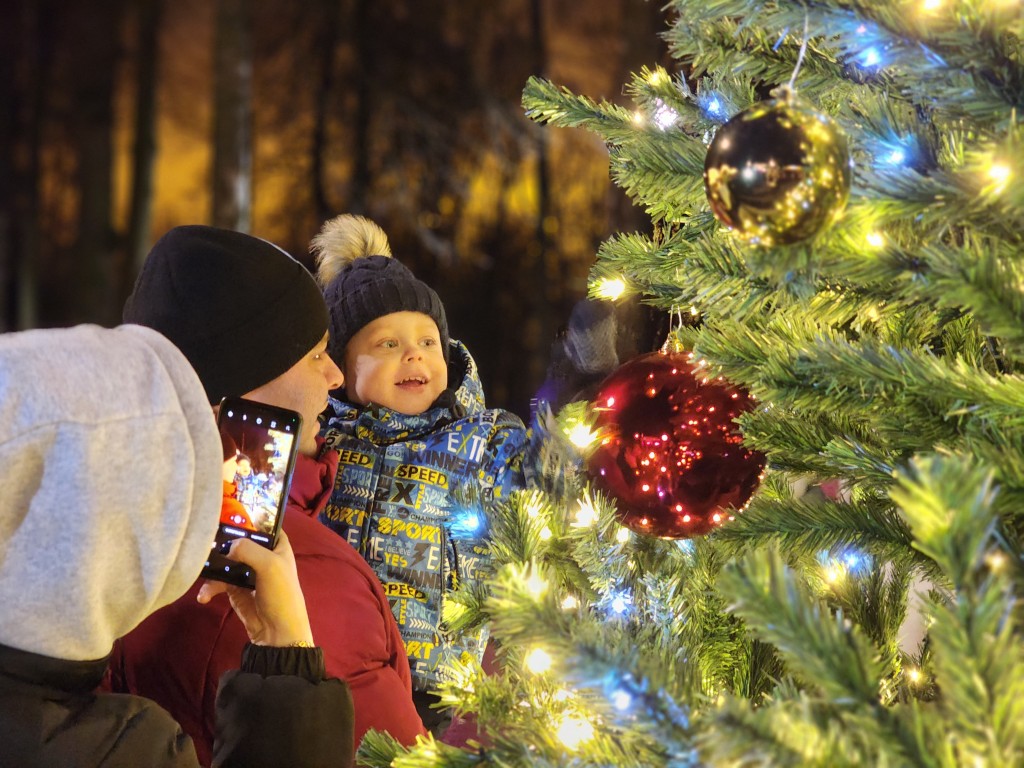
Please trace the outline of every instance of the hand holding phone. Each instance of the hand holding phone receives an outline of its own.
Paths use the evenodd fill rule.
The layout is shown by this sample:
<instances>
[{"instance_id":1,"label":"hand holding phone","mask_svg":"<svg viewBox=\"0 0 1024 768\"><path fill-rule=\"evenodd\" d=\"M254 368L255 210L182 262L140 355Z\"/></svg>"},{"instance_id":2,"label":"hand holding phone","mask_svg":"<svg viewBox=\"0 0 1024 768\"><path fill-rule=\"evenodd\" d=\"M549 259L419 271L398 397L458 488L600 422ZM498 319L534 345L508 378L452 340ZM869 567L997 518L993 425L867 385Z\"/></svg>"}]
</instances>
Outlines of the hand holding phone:
<instances>
[{"instance_id":1,"label":"hand holding phone","mask_svg":"<svg viewBox=\"0 0 1024 768\"><path fill-rule=\"evenodd\" d=\"M218 422L224 453L223 497L220 522L211 553L202 572L202 577L252 589L255 583L252 569L245 563L227 556L234 539L245 538L268 549L274 548L282 524L297 453L301 416L296 412L240 398L225 398L220 404Z\"/></svg>"},{"instance_id":2,"label":"hand holding phone","mask_svg":"<svg viewBox=\"0 0 1024 768\"><path fill-rule=\"evenodd\" d=\"M234 558L249 563L258 584L256 591L215 581L208 581L201 586L197 599L204 604L221 592L227 593L232 608L243 624L251 642L256 645L282 647L313 644L312 634L292 550L285 532L280 530L275 550L269 551L243 538L232 541L230 554Z\"/></svg>"}]
</instances>

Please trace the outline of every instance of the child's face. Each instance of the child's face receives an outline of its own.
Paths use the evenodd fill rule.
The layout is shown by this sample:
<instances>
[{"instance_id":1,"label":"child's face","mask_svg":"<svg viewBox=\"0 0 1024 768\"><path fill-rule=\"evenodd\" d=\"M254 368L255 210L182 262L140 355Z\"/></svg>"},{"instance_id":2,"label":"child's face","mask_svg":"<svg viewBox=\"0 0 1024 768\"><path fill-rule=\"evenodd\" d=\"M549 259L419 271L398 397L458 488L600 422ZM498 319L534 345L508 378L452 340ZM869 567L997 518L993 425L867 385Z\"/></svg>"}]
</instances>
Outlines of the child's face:
<instances>
[{"instance_id":1,"label":"child's face","mask_svg":"<svg viewBox=\"0 0 1024 768\"><path fill-rule=\"evenodd\" d=\"M366 325L350 339L345 349L344 370L346 394L353 403L360 405L372 402L405 414L419 414L428 409L448 385L446 364L436 323L427 315L418 312L402 311L383 316Z\"/></svg>"}]
</instances>

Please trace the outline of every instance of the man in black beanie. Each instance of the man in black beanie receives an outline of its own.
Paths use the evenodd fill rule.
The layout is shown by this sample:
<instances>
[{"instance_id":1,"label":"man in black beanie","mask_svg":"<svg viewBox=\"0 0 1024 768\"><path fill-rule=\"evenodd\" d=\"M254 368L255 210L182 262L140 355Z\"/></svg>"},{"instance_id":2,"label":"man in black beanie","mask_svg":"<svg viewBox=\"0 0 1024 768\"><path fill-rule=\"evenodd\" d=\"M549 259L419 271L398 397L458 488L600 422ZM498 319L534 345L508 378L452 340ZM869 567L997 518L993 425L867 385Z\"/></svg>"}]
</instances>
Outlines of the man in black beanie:
<instances>
[{"instance_id":1,"label":"man in black beanie","mask_svg":"<svg viewBox=\"0 0 1024 768\"><path fill-rule=\"evenodd\" d=\"M316 452L317 418L326 406L326 391L341 384L341 373L326 354L328 315L319 290L306 268L274 244L243 233L199 225L175 227L162 237L152 248L123 311L123 322L149 326L161 332L183 352L200 376L211 405L216 405L226 396L249 396L272 384L271 401L256 395L254 399L298 411L303 420L299 449L308 456ZM276 381L286 375L287 382Z\"/></svg>"},{"instance_id":2,"label":"man in black beanie","mask_svg":"<svg viewBox=\"0 0 1024 768\"><path fill-rule=\"evenodd\" d=\"M332 492L339 458L318 436L318 416L326 408L329 391L344 384L342 374L326 352L328 316L322 294L306 268L274 244L242 233L197 225L173 228L153 246L124 309L123 321L152 327L174 342L196 370L212 407L226 396L237 396L297 411L302 415L299 450L283 525L293 549L315 641L323 648L327 674L349 682L355 708L356 746L368 728L386 731L406 745L425 731L412 703L410 672L399 631L377 576L356 551L317 520ZM235 666L247 638L225 599L218 610L196 604L197 583L187 595L151 616L116 645L112 665L112 689L153 698L173 715L194 740L201 761L208 762L213 739L215 691L221 674Z\"/></svg>"}]
</instances>

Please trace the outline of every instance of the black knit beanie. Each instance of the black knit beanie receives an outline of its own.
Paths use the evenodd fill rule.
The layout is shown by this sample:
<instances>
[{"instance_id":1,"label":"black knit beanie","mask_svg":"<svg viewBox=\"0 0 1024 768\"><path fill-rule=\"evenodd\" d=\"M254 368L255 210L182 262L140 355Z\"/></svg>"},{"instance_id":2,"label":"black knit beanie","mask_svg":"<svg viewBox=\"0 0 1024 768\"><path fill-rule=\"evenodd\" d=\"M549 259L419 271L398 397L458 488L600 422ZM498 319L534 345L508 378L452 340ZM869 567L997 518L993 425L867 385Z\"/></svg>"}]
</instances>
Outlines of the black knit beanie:
<instances>
[{"instance_id":1,"label":"black knit beanie","mask_svg":"<svg viewBox=\"0 0 1024 768\"><path fill-rule=\"evenodd\" d=\"M328 317L321 293L308 270L280 248L264 240L242 233L200 225L178 226L165 234L150 251L123 311L123 322L148 326L162 333L182 351L198 374L211 404L219 403L224 396L241 396L286 372L320 341L327 329Z\"/></svg>"},{"instance_id":2,"label":"black knit beanie","mask_svg":"<svg viewBox=\"0 0 1024 768\"><path fill-rule=\"evenodd\" d=\"M409 269L392 257L380 255L370 255L356 258L347 264L326 286L323 293L330 315L330 336L328 352L339 366L344 363L344 350L352 336L372 321L391 313L403 311L421 312L432 318L439 329L442 348L446 359L448 355L449 335L444 307L437 293L425 283L417 279Z\"/></svg>"}]
</instances>

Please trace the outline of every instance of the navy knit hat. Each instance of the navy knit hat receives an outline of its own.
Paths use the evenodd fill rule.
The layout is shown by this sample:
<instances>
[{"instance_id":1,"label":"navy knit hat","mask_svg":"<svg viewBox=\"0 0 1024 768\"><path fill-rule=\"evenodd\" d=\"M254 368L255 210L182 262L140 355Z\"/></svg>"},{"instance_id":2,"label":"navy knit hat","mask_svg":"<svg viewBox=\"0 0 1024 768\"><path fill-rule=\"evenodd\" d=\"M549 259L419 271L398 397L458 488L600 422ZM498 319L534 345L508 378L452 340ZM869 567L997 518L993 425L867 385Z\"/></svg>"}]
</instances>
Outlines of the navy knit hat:
<instances>
[{"instance_id":1,"label":"navy knit hat","mask_svg":"<svg viewBox=\"0 0 1024 768\"><path fill-rule=\"evenodd\" d=\"M312 242L317 264L317 279L322 287L330 318L329 354L340 367L343 363L345 348L352 336L372 321L387 314L403 311L419 312L431 317L438 327L442 349L447 360L449 335L444 307L437 293L425 283L417 279L409 269L392 257L386 236L376 224L360 216L343 215L327 221Z\"/></svg>"},{"instance_id":2,"label":"navy knit hat","mask_svg":"<svg viewBox=\"0 0 1024 768\"><path fill-rule=\"evenodd\" d=\"M278 246L244 233L198 225L176 227L164 235L150 251L122 313L124 322L152 327L169 339L183 352L198 374L211 404L219 403L224 396L240 396L275 379L289 369L319 343L327 329L328 318L322 295L307 269Z\"/></svg>"}]
</instances>

